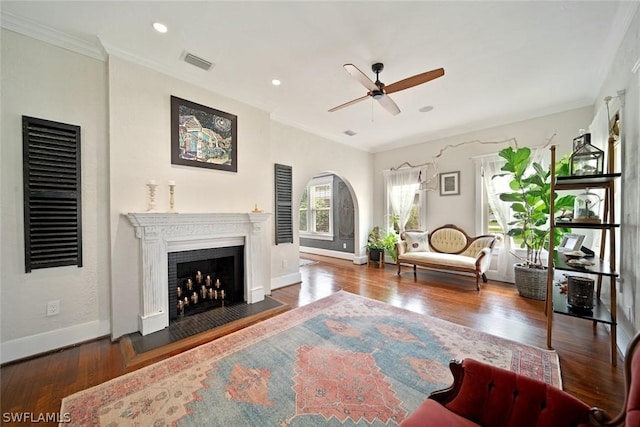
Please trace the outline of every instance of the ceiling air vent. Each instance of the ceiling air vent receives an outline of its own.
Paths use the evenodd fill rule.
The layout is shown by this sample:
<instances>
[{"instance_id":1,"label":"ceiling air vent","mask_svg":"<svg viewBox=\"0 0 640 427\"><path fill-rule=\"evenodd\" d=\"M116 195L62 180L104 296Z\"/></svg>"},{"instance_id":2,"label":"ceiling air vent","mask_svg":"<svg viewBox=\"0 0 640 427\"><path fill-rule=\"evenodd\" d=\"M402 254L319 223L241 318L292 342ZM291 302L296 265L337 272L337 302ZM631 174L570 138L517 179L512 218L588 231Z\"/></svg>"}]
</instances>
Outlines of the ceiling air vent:
<instances>
[{"instance_id":1,"label":"ceiling air vent","mask_svg":"<svg viewBox=\"0 0 640 427\"><path fill-rule=\"evenodd\" d=\"M349 136L355 136L357 133L351 130L347 130L343 132L345 134Z\"/></svg>"},{"instance_id":2,"label":"ceiling air vent","mask_svg":"<svg viewBox=\"0 0 640 427\"><path fill-rule=\"evenodd\" d=\"M211 69L213 65L213 63L187 52L185 52L184 61L188 63L204 70L207 71Z\"/></svg>"}]
</instances>

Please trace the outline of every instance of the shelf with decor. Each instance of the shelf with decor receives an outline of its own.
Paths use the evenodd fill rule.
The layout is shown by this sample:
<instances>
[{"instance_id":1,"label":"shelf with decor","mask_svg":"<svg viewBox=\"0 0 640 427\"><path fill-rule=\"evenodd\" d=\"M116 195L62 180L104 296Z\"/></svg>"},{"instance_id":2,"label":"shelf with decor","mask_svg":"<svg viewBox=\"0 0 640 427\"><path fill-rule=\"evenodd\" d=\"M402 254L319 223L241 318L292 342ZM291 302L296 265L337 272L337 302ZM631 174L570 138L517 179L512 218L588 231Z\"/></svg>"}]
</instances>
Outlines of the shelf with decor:
<instances>
[{"instance_id":1,"label":"shelf with decor","mask_svg":"<svg viewBox=\"0 0 640 427\"><path fill-rule=\"evenodd\" d=\"M562 293L559 286L554 286L553 291L553 313L576 317L602 323L612 324L615 322L607 305L598 299L594 300L594 306L591 310L573 308L568 304L567 295L566 293Z\"/></svg>"},{"instance_id":2,"label":"shelf with decor","mask_svg":"<svg viewBox=\"0 0 640 427\"><path fill-rule=\"evenodd\" d=\"M586 229L600 230L600 253L588 258L582 258L585 254L580 251L560 251L554 248L554 238L550 239L549 252L554 255L549 257L546 304L545 309L547 316L547 346L552 347L553 315L557 314L575 317L609 325L611 345L611 364L615 366L617 362L617 345L616 280L618 276L615 263L616 244L615 237L615 229L621 226L615 222L615 212L614 187L621 174L613 172L613 142L610 137L607 152L608 160L606 173L603 169L604 152L596 153L599 157L593 165L595 173L556 177L553 168L551 174L551 211L557 193L561 191L586 190L582 195L586 201L576 201L573 218L567 221L552 218L550 235L553 236L556 228ZM602 220L589 208L589 197L598 195L589 192L593 189L604 190ZM563 290L554 280L555 271L562 271L575 274L567 274L567 288ZM610 287L610 302L601 299L602 278L608 278ZM551 164L555 164L556 155L555 146L551 146ZM579 257L571 261L570 255ZM576 154L574 139L574 153L571 161Z\"/></svg>"},{"instance_id":3,"label":"shelf with decor","mask_svg":"<svg viewBox=\"0 0 640 427\"><path fill-rule=\"evenodd\" d=\"M590 260L594 264L585 266L577 266L569 264L567 258L556 251L554 253L554 268L558 270L579 273L597 275L611 277L617 277L618 273L610 268L611 266L608 261L604 261L595 257L586 259Z\"/></svg>"}]
</instances>

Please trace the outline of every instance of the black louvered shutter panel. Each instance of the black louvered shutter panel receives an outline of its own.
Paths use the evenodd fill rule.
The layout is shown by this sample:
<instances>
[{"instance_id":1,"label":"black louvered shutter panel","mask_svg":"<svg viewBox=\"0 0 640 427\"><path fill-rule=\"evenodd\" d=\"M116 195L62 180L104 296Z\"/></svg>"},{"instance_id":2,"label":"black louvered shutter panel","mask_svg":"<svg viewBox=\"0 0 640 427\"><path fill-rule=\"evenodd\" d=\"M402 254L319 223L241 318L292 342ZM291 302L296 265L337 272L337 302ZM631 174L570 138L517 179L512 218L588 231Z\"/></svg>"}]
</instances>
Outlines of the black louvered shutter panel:
<instances>
[{"instance_id":1,"label":"black louvered shutter panel","mask_svg":"<svg viewBox=\"0 0 640 427\"><path fill-rule=\"evenodd\" d=\"M275 197L276 201L275 214L275 224L276 244L285 243L293 243L292 197L292 167L275 163Z\"/></svg>"},{"instance_id":2,"label":"black louvered shutter panel","mask_svg":"<svg viewBox=\"0 0 640 427\"><path fill-rule=\"evenodd\" d=\"M34 269L72 265L82 266L81 200L80 127L31 117L23 116L23 157L24 203L25 267L27 273Z\"/></svg>"}]
</instances>

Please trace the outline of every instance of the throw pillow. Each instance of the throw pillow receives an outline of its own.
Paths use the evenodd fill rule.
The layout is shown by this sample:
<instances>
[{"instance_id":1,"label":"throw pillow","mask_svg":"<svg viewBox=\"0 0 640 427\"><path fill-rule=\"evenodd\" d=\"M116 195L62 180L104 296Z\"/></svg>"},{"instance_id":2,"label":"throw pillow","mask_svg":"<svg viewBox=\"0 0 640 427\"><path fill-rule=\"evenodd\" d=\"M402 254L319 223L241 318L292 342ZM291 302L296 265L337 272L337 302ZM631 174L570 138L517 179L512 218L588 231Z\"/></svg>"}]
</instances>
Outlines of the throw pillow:
<instances>
[{"instance_id":1,"label":"throw pillow","mask_svg":"<svg viewBox=\"0 0 640 427\"><path fill-rule=\"evenodd\" d=\"M405 232L405 237L407 252L422 252L429 251L428 240L428 232Z\"/></svg>"}]
</instances>

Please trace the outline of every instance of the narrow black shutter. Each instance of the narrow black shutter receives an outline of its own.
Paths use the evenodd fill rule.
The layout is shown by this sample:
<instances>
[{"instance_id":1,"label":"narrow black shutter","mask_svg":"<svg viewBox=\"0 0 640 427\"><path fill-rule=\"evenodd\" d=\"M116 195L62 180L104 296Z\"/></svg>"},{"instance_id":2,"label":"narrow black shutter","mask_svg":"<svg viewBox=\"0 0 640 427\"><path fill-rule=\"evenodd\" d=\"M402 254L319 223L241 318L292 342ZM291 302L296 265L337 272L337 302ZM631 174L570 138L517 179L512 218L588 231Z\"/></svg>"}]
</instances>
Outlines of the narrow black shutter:
<instances>
[{"instance_id":1,"label":"narrow black shutter","mask_svg":"<svg viewBox=\"0 0 640 427\"><path fill-rule=\"evenodd\" d=\"M275 197L276 201L275 212L275 224L276 244L285 243L293 243L292 197L292 167L275 163Z\"/></svg>"},{"instance_id":2,"label":"narrow black shutter","mask_svg":"<svg viewBox=\"0 0 640 427\"><path fill-rule=\"evenodd\" d=\"M82 266L81 186L80 149L80 127L31 117L23 116L23 165L24 201L25 269L27 273L34 269L71 265Z\"/></svg>"}]
</instances>

